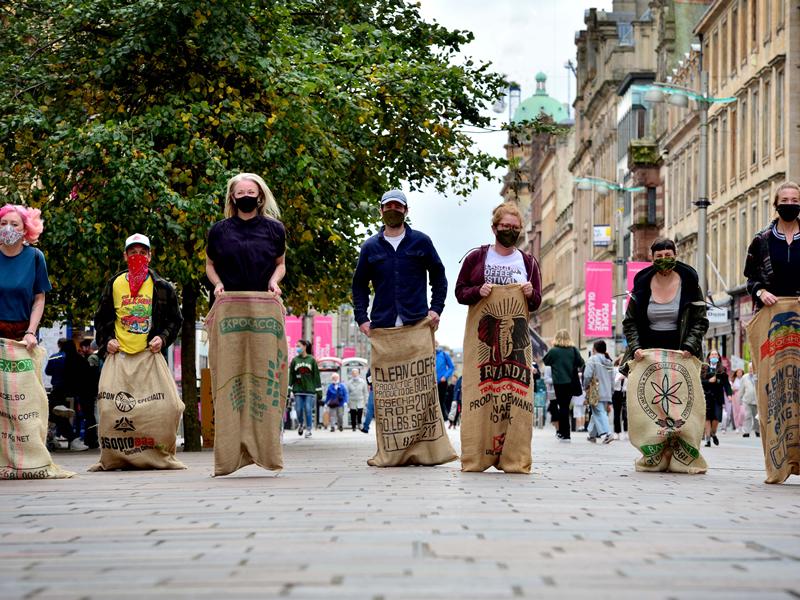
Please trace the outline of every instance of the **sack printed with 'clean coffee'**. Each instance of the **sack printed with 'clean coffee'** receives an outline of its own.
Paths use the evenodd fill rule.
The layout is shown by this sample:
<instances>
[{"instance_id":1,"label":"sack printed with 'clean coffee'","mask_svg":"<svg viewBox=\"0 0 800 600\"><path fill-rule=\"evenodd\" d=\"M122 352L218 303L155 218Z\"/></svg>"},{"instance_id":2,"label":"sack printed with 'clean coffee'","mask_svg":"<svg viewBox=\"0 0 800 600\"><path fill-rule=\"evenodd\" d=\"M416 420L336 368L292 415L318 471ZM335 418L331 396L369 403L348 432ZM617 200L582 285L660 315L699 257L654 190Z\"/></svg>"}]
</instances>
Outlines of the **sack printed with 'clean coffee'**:
<instances>
[{"instance_id":1,"label":"sack printed with 'clean coffee'","mask_svg":"<svg viewBox=\"0 0 800 600\"><path fill-rule=\"evenodd\" d=\"M519 284L493 286L490 295L469 308L464 341L464 367L462 385L461 461L463 471L483 471L493 466L508 473L530 473L532 461L531 452L533 417L532 352L528 323L529 316L526 300Z\"/></svg>"},{"instance_id":2,"label":"sack printed with 'clean coffee'","mask_svg":"<svg viewBox=\"0 0 800 600\"><path fill-rule=\"evenodd\" d=\"M439 403L436 378L435 339L429 318L414 325L398 327L372 329L370 337L372 353L371 369L374 399L378 451L368 462L369 465L383 467L409 465L437 465L453 461L457 456L446 434L443 417Z\"/></svg>"},{"instance_id":3,"label":"sack printed with 'clean coffee'","mask_svg":"<svg viewBox=\"0 0 800 600\"><path fill-rule=\"evenodd\" d=\"M683 358L680 351L657 349L643 350L644 356L642 360L629 362L631 368L628 381L627 408L630 443L643 454L635 463L636 471L664 471L694 474L706 473L708 466L699 449L705 425L705 401L700 376L701 362L695 357Z\"/></svg>"},{"instance_id":4,"label":"sack printed with 'clean coffee'","mask_svg":"<svg viewBox=\"0 0 800 600\"><path fill-rule=\"evenodd\" d=\"M287 360L288 352L285 331L285 309L279 297L270 292L225 292L216 301L206 320L209 342L209 365L211 373L215 427L214 450L214 475L219 476L228 474L253 463L268 470L281 470L283 465L280 435L288 388Z\"/></svg>"},{"instance_id":5,"label":"sack printed with 'clean coffee'","mask_svg":"<svg viewBox=\"0 0 800 600\"><path fill-rule=\"evenodd\" d=\"M747 326L747 333L757 380L756 384L759 421L767 475L766 483L782 483L791 475L800 475L800 306L795 298L782 298L772 306L762 308Z\"/></svg>"},{"instance_id":6,"label":"sack printed with 'clean coffee'","mask_svg":"<svg viewBox=\"0 0 800 600\"><path fill-rule=\"evenodd\" d=\"M42 370L46 355L44 348L38 347L29 352L23 343L0 337L0 479L51 479L72 477L74 473L63 469L54 464L46 445L49 409L47 396L42 381Z\"/></svg>"}]
</instances>

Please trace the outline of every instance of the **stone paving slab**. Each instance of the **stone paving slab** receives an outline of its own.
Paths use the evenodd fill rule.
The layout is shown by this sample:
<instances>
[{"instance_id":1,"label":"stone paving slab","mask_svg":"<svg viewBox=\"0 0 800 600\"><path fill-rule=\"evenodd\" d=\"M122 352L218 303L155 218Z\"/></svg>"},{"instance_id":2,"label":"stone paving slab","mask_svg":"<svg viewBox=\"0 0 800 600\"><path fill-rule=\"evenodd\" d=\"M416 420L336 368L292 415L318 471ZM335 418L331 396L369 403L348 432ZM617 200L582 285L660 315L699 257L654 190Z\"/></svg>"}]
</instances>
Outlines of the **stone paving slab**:
<instances>
[{"instance_id":1,"label":"stone paving slab","mask_svg":"<svg viewBox=\"0 0 800 600\"><path fill-rule=\"evenodd\" d=\"M533 474L461 473L459 462L435 467L376 469L365 464L374 451L374 438L357 432L316 432L309 441L287 431L283 473L271 473L252 466L226 478L212 478L212 453L182 454L186 471L87 473L98 453L56 453L55 461L79 475L71 480L0 482L0 598L261 598L265 597L392 600L436 598L701 598L800 599L800 477L780 486L765 485L760 442L723 434L719 448L702 449L712 469L704 476L635 473L632 466L638 453L624 440L604 447L585 443L585 434L577 434L572 444L558 444L550 430L535 430ZM457 448L458 432L449 432Z\"/></svg>"}]
</instances>

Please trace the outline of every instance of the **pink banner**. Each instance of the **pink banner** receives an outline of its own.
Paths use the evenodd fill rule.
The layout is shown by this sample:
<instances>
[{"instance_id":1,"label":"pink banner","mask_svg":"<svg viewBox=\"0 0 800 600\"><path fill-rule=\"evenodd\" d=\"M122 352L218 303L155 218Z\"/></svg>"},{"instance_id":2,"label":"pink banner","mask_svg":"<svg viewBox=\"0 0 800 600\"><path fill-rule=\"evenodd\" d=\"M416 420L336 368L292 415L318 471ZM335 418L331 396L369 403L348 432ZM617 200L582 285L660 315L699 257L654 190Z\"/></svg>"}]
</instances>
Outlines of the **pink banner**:
<instances>
[{"instance_id":1,"label":"pink banner","mask_svg":"<svg viewBox=\"0 0 800 600\"><path fill-rule=\"evenodd\" d=\"M633 288L635 276L642 270L651 265L653 263L647 262L627 262L627 276L626 289L628 293L624 302L624 308L627 310L629 295Z\"/></svg>"},{"instance_id":2,"label":"pink banner","mask_svg":"<svg viewBox=\"0 0 800 600\"><path fill-rule=\"evenodd\" d=\"M347 346L343 348L342 356L341 358L345 359L347 358L356 357L356 348L354 347Z\"/></svg>"},{"instance_id":3,"label":"pink banner","mask_svg":"<svg viewBox=\"0 0 800 600\"><path fill-rule=\"evenodd\" d=\"M589 338L612 337L612 318L613 264L609 261L603 262L586 262L585 314L585 321L584 334Z\"/></svg>"},{"instance_id":4,"label":"pink banner","mask_svg":"<svg viewBox=\"0 0 800 600\"><path fill-rule=\"evenodd\" d=\"M333 330L332 317L328 316L316 316L314 319L314 354L316 358L333 356L332 337Z\"/></svg>"},{"instance_id":5,"label":"pink banner","mask_svg":"<svg viewBox=\"0 0 800 600\"><path fill-rule=\"evenodd\" d=\"M285 331L289 352L291 356L294 356L295 347L299 339L302 339L302 318L295 316L287 316L285 319Z\"/></svg>"}]
</instances>

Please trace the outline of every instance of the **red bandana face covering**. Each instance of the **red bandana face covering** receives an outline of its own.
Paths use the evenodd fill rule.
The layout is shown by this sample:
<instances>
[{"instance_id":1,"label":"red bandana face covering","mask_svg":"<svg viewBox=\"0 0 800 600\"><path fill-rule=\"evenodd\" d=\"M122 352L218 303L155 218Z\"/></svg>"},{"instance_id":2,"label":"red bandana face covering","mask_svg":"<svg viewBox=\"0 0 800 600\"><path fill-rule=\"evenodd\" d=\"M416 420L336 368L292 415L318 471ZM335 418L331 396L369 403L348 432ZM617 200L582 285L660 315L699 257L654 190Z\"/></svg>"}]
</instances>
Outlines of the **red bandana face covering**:
<instances>
[{"instance_id":1,"label":"red bandana face covering","mask_svg":"<svg viewBox=\"0 0 800 600\"><path fill-rule=\"evenodd\" d=\"M147 278L148 274L149 259L146 255L138 254L127 256L128 271L128 281L132 297L138 295L139 290Z\"/></svg>"}]
</instances>

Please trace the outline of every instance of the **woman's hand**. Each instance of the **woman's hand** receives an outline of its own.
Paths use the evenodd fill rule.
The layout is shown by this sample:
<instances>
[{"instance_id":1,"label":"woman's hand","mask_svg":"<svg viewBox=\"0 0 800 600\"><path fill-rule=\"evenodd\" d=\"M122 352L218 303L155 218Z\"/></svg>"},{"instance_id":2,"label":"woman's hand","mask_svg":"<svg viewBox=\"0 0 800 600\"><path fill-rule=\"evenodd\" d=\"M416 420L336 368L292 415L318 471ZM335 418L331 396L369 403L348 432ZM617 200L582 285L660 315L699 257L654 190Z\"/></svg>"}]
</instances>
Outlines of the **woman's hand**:
<instances>
[{"instance_id":1,"label":"woman's hand","mask_svg":"<svg viewBox=\"0 0 800 600\"><path fill-rule=\"evenodd\" d=\"M26 344L26 348L29 352L33 350L38 344L38 340L37 340L35 335L29 332L24 335L22 341Z\"/></svg>"},{"instance_id":2,"label":"woman's hand","mask_svg":"<svg viewBox=\"0 0 800 600\"><path fill-rule=\"evenodd\" d=\"M637 349L634 354L635 361L639 361L644 359L644 354L642 350L641 349Z\"/></svg>"},{"instance_id":3,"label":"woman's hand","mask_svg":"<svg viewBox=\"0 0 800 600\"><path fill-rule=\"evenodd\" d=\"M217 298L225 291L223 283L221 281L215 285L214 290L214 294L215 298Z\"/></svg>"},{"instance_id":4,"label":"woman's hand","mask_svg":"<svg viewBox=\"0 0 800 600\"><path fill-rule=\"evenodd\" d=\"M493 287L493 284L489 283L485 283L480 287L479 292L480 296L485 298L486 297L490 294Z\"/></svg>"},{"instance_id":5,"label":"woman's hand","mask_svg":"<svg viewBox=\"0 0 800 600\"><path fill-rule=\"evenodd\" d=\"M693 355L688 350L684 350L681 352L682 358L687 359L691 357Z\"/></svg>"},{"instance_id":6,"label":"woman's hand","mask_svg":"<svg viewBox=\"0 0 800 600\"><path fill-rule=\"evenodd\" d=\"M282 292L277 282L273 280L269 280L271 281L268 284L268 290L273 293L277 296L281 296Z\"/></svg>"},{"instance_id":7,"label":"woman's hand","mask_svg":"<svg viewBox=\"0 0 800 600\"><path fill-rule=\"evenodd\" d=\"M529 280L528 282L524 283L521 287L523 293L526 298L530 298L532 296L533 292L533 288L532 284Z\"/></svg>"}]
</instances>

